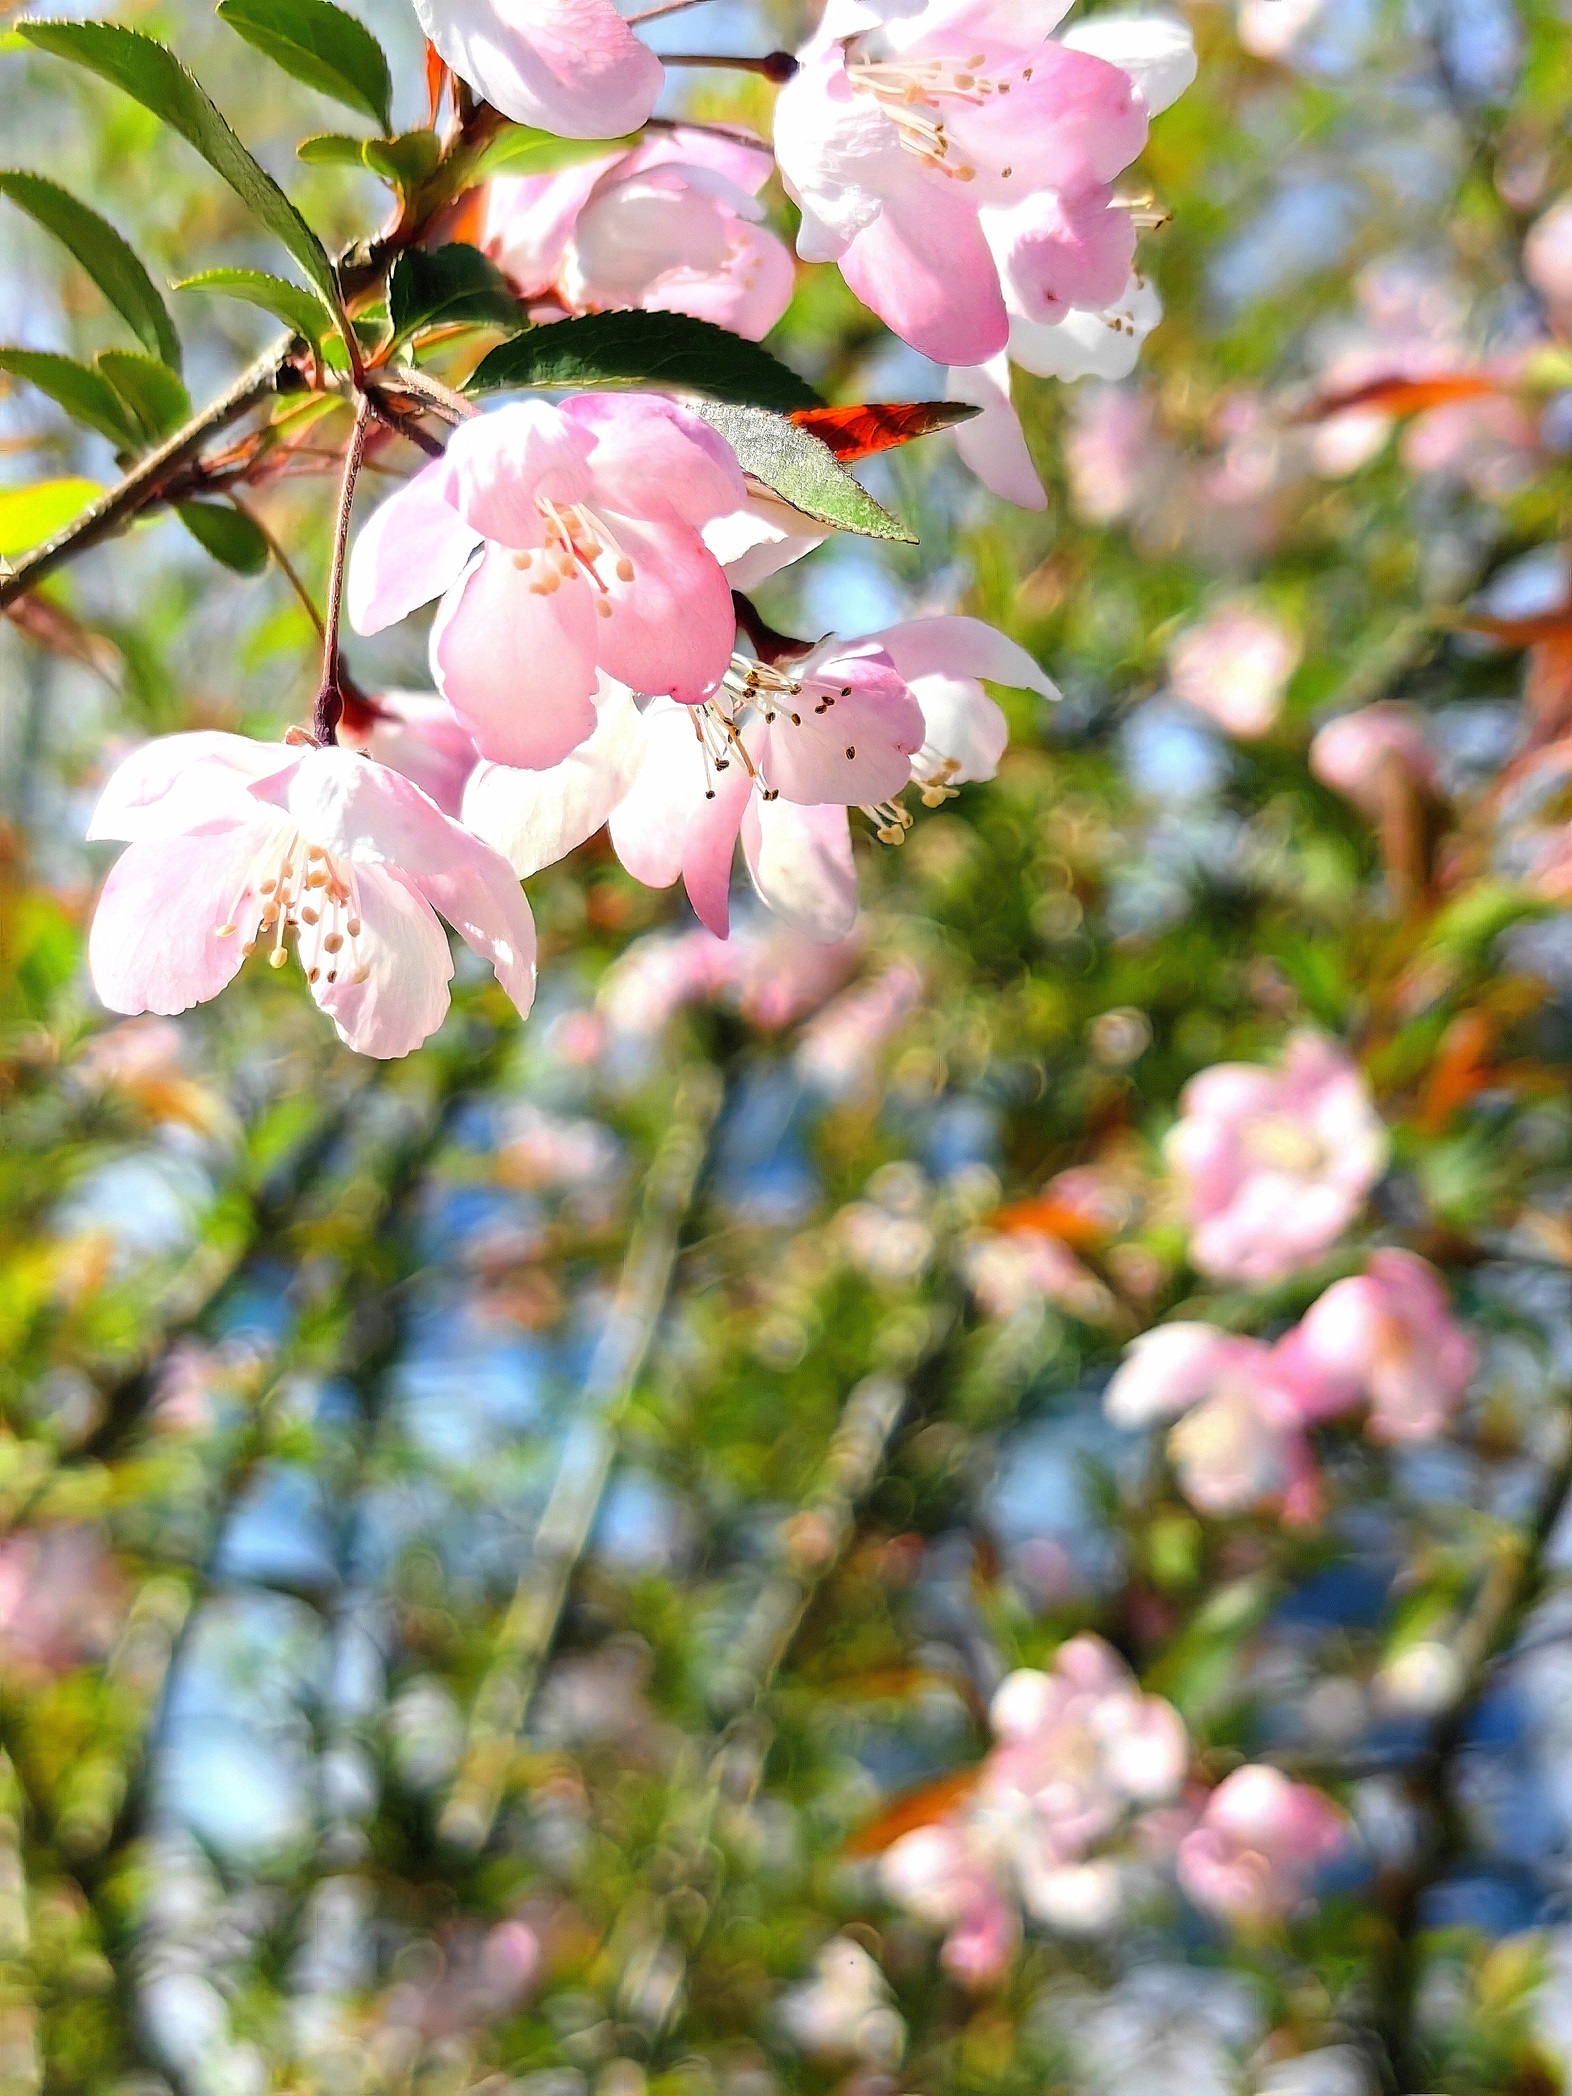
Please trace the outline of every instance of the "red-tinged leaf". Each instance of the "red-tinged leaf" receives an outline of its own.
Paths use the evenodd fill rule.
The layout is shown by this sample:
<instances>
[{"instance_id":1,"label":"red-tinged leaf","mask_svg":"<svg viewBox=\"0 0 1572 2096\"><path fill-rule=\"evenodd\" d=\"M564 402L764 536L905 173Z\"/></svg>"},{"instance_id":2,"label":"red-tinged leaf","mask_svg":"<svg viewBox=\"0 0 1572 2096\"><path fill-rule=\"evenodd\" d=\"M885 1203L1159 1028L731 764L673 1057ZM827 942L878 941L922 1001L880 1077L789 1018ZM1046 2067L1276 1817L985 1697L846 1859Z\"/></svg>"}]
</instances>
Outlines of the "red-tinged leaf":
<instances>
[{"instance_id":1,"label":"red-tinged leaf","mask_svg":"<svg viewBox=\"0 0 1572 2096\"><path fill-rule=\"evenodd\" d=\"M1495 1074L1492 1056L1496 1038L1496 1026L1489 1014L1475 1010L1460 1014L1448 1028L1428 1078L1419 1115L1419 1125L1425 1133L1437 1137L1444 1132L1459 1109L1492 1083Z\"/></svg>"},{"instance_id":2,"label":"red-tinged leaf","mask_svg":"<svg viewBox=\"0 0 1572 2096\"><path fill-rule=\"evenodd\" d=\"M845 1850L850 1857L865 1858L881 1854L907 1833L942 1821L974 1793L980 1778L980 1768L975 1767L954 1771L899 1797L874 1820L850 1839Z\"/></svg>"},{"instance_id":3,"label":"red-tinged leaf","mask_svg":"<svg viewBox=\"0 0 1572 2096\"><path fill-rule=\"evenodd\" d=\"M1526 648L1549 643L1565 643L1572 639L1572 608L1526 618L1510 619L1478 615L1465 616L1458 621L1460 627L1493 639L1510 648Z\"/></svg>"},{"instance_id":4,"label":"red-tinged leaf","mask_svg":"<svg viewBox=\"0 0 1572 2096\"><path fill-rule=\"evenodd\" d=\"M1112 1232L1082 1210L1048 1196L1040 1196L1001 1209L992 1219L992 1228L1003 1234L1033 1233L1053 1237L1077 1251L1094 1250L1106 1243Z\"/></svg>"},{"instance_id":5,"label":"red-tinged leaf","mask_svg":"<svg viewBox=\"0 0 1572 2096\"><path fill-rule=\"evenodd\" d=\"M428 100L428 123L433 130L436 125L443 92L448 76L448 70L436 47L428 40L425 45L424 69Z\"/></svg>"},{"instance_id":6,"label":"red-tinged leaf","mask_svg":"<svg viewBox=\"0 0 1572 2096\"><path fill-rule=\"evenodd\" d=\"M1376 380L1359 387L1320 398L1304 410L1301 420L1319 421L1350 410L1368 409L1396 416L1414 415L1435 407L1513 394L1515 387L1504 380L1479 373L1460 373L1419 379L1393 378Z\"/></svg>"},{"instance_id":7,"label":"red-tinged leaf","mask_svg":"<svg viewBox=\"0 0 1572 2096\"><path fill-rule=\"evenodd\" d=\"M935 401L911 403L874 403L841 408L816 408L794 411L789 419L822 440L842 464L869 457L971 419L980 411L970 403Z\"/></svg>"}]
</instances>

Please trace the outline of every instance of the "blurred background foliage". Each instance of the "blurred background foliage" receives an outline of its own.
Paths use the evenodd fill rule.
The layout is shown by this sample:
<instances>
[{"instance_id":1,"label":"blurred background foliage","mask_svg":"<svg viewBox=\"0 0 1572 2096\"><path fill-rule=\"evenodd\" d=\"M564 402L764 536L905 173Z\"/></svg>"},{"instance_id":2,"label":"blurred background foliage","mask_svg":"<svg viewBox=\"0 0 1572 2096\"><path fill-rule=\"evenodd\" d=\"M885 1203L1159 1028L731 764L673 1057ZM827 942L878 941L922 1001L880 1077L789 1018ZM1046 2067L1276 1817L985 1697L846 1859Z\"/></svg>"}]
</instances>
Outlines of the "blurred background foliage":
<instances>
[{"instance_id":1,"label":"blurred background foliage","mask_svg":"<svg viewBox=\"0 0 1572 2096\"><path fill-rule=\"evenodd\" d=\"M526 1028L463 966L453 1017L420 1056L381 1068L340 1052L293 980L256 968L219 1004L178 1022L110 1023L86 986L83 932L105 857L81 842L96 785L135 738L192 725L275 733L311 703L314 635L277 569L248 580L218 569L166 516L54 578L0 634L0 1388L0 2088L91 2092L482 2091L494 2096L1063 2091L1544 2094L1572 2085L1567 1554L1555 1522L1572 1350L1572 947L1552 892L1525 879L1566 808L1511 789L1572 712L1565 529L1572 394L1554 303L1524 270L1526 234L1568 184L1572 34L1551 0L1191 0L1201 78L1157 126L1141 172L1169 221L1143 247L1168 313L1127 383L1016 382L1050 508L1026 517L986 499L941 437L868 467L869 486L922 529L909 552L836 540L763 594L775 625L852 633L956 603L1015 634L1063 686L1058 707L1010 694L1011 754L892 851L859 842L867 917L852 946L816 962L752 918L727 969L596 843L530 886L543 934L542 1003ZM1451 1438L1419 1448L1327 1447L1328 1515L1315 1529L1195 1517L1146 1440L1105 1423L1100 1393L1129 1337L1174 1312L1271 1332L1351 1260L1271 1292L1222 1292L1193 1274L1160 1149L1185 1081L1220 1059L1265 1060L1304 1021L1354 1046L1396 1142L1372 1221L1442 1264L1485 1360ZM1180 1708L1209 1774L1270 1754L1332 1788L1360 1828L1359 1855L1292 1929L1237 1940L1169 1893L1111 1937L1031 1941L1002 1989L970 1996L879 1888L879 1828L915 1823L983 1753L993 1688L1091 1627ZM140 109L12 40L0 45L6 153L94 199L164 278L274 261L226 191ZM378 185L292 154L332 111L259 61L196 0L128 5L117 16L171 40L332 246L376 224ZM1422 708L1440 785L1418 841L1314 781L1309 739L1331 714L1387 697ZM1292 633L1300 659L1268 732L1231 738L1169 682L1175 638L1243 593ZM836 400L933 398L943 387L823 270L808 273L775 346ZM5 203L0 335L81 356L121 339L87 280ZM113 471L108 449L19 385L0 399L0 487ZM210 398L270 335L264 318L191 294L177 300L193 398ZM802 34L796 7L716 3L664 25L663 48L765 50ZM315 592L326 574L330 480L301 477L253 498ZM1311 413L1340 386L1505 371L1504 394L1367 402L1363 431ZM366 0L400 78L399 121L422 116L419 36L398 0ZM351 655L370 689L423 684L422 636L404 629ZM766 124L767 90L684 74L689 110ZM814 1963L832 1938L876 1959L838 2007ZM1423 1654L1465 1671L1427 1705Z\"/></svg>"}]
</instances>

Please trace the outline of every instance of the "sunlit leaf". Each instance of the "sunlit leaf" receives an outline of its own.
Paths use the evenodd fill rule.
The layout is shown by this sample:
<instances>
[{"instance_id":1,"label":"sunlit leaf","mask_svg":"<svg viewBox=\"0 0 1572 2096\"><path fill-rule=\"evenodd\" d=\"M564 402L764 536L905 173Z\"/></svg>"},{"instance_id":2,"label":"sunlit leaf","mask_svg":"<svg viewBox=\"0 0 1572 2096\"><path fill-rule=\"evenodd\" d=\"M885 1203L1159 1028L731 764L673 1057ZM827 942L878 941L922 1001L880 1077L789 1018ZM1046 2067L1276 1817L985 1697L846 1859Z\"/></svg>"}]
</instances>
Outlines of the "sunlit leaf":
<instances>
[{"instance_id":1,"label":"sunlit leaf","mask_svg":"<svg viewBox=\"0 0 1572 2096\"><path fill-rule=\"evenodd\" d=\"M496 265L474 247L456 242L432 251L412 249L399 256L389 281L389 310L395 338L401 341L424 327L462 323L518 329L525 324L520 300Z\"/></svg>"},{"instance_id":2,"label":"sunlit leaf","mask_svg":"<svg viewBox=\"0 0 1572 2096\"><path fill-rule=\"evenodd\" d=\"M321 346L324 316L319 302L308 292L289 282L261 271L220 268L178 281L173 287L176 291L205 291L237 298L268 312L316 347Z\"/></svg>"},{"instance_id":3,"label":"sunlit leaf","mask_svg":"<svg viewBox=\"0 0 1572 2096\"><path fill-rule=\"evenodd\" d=\"M100 485L84 478L69 477L50 480L29 487L0 489L0 558L12 558L44 542L104 493Z\"/></svg>"},{"instance_id":4,"label":"sunlit leaf","mask_svg":"<svg viewBox=\"0 0 1572 2096\"><path fill-rule=\"evenodd\" d=\"M556 172L602 158L612 158L628 150L638 142L635 136L606 140L567 139L520 124L509 124L488 143L467 171L470 181L477 183L502 175L518 177Z\"/></svg>"},{"instance_id":5,"label":"sunlit leaf","mask_svg":"<svg viewBox=\"0 0 1572 2096\"><path fill-rule=\"evenodd\" d=\"M121 398L148 446L157 444L188 420L192 411L191 400L180 377L161 361L129 351L102 351L95 360L95 367Z\"/></svg>"},{"instance_id":6,"label":"sunlit leaf","mask_svg":"<svg viewBox=\"0 0 1572 2096\"><path fill-rule=\"evenodd\" d=\"M724 402L743 403L785 411L822 404L810 386L765 349L708 322L673 313L619 311L595 314L535 329L490 352L468 383L474 393L518 388L611 385L660 385ZM834 463L825 446L818 449Z\"/></svg>"},{"instance_id":7,"label":"sunlit leaf","mask_svg":"<svg viewBox=\"0 0 1572 2096\"><path fill-rule=\"evenodd\" d=\"M726 404L706 404L701 411L707 421L732 445L745 471L775 492L810 519L854 534L913 544L916 537L872 497L839 462L830 447L794 421L761 408Z\"/></svg>"},{"instance_id":8,"label":"sunlit leaf","mask_svg":"<svg viewBox=\"0 0 1572 2096\"><path fill-rule=\"evenodd\" d=\"M31 44L87 68L114 83L182 135L232 187L259 222L279 240L302 267L336 320L342 317L341 299L333 266L322 243L281 188L251 155L191 73L162 45L139 32L115 24L32 20L19 24L18 34Z\"/></svg>"},{"instance_id":9,"label":"sunlit leaf","mask_svg":"<svg viewBox=\"0 0 1572 2096\"><path fill-rule=\"evenodd\" d=\"M388 61L375 37L357 18L326 0L220 0L216 12L232 29L297 80L368 115L386 130L391 126L392 79Z\"/></svg>"},{"instance_id":10,"label":"sunlit leaf","mask_svg":"<svg viewBox=\"0 0 1572 2096\"><path fill-rule=\"evenodd\" d=\"M105 219L48 178L22 170L0 170L0 191L66 247L147 349L178 372L181 365L181 348L171 318L149 274L129 244Z\"/></svg>"},{"instance_id":11,"label":"sunlit leaf","mask_svg":"<svg viewBox=\"0 0 1572 2096\"><path fill-rule=\"evenodd\" d=\"M47 395L75 421L102 434L121 451L135 451L141 447L143 432L114 387L98 372L58 353L0 346L0 370L29 383Z\"/></svg>"}]
</instances>

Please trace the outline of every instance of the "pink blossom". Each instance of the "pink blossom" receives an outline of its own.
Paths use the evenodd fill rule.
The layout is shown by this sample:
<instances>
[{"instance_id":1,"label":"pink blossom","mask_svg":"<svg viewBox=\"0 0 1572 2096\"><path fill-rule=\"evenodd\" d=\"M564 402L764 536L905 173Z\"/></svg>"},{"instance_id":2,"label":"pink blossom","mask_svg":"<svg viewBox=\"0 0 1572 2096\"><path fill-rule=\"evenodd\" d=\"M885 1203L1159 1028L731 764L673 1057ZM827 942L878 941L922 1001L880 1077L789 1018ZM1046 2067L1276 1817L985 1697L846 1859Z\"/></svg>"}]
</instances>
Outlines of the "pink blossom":
<instances>
[{"instance_id":1,"label":"pink blossom","mask_svg":"<svg viewBox=\"0 0 1572 2096\"><path fill-rule=\"evenodd\" d=\"M111 1645L124 1612L126 1597L122 1580L98 1532L90 1527L54 1527L17 1529L0 1541L0 1663L16 1686L67 1673L90 1659L101 1658Z\"/></svg>"},{"instance_id":2,"label":"pink blossom","mask_svg":"<svg viewBox=\"0 0 1572 2096\"><path fill-rule=\"evenodd\" d=\"M445 700L429 693L394 691L367 701L347 701L337 732L340 745L355 750L411 779L445 814L458 819L464 787L479 758L473 740Z\"/></svg>"},{"instance_id":3,"label":"pink blossom","mask_svg":"<svg viewBox=\"0 0 1572 2096\"><path fill-rule=\"evenodd\" d=\"M1277 719L1291 677L1300 659L1300 644L1279 617L1245 599L1222 605L1178 637L1170 651L1169 672L1173 692L1237 737L1254 740L1267 733Z\"/></svg>"},{"instance_id":4,"label":"pink blossom","mask_svg":"<svg viewBox=\"0 0 1572 2096\"><path fill-rule=\"evenodd\" d=\"M484 100L515 121L570 138L612 138L638 129L650 115L665 78L660 61L632 34L611 0L414 0L423 30L447 64Z\"/></svg>"},{"instance_id":5,"label":"pink blossom","mask_svg":"<svg viewBox=\"0 0 1572 2096\"><path fill-rule=\"evenodd\" d=\"M962 784L994 778L1008 742L1008 724L1003 711L983 690L983 680L1057 701L1061 693L1027 651L983 621L962 616L940 616L899 623L869 637L870 643L884 648L923 712L924 740L911 765L911 776L927 805L936 806Z\"/></svg>"},{"instance_id":6,"label":"pink blossom","mask_svg":"<svg viewBox=\"0 0 1572 2096\"><path fill-rule=\"evenodd\" d=\"M1179 1844L1178 1871L1183 1889L1197 1905L1240 1928L1260 1928L1285 1921L1306 1902L1318 1873L1344 1850L1352 1836L1346 1817L1317 1788L1293 1783L1268 1765L1250 1765L1229 1776L1210 1796L1200 1825Z\"/></svg>"},{"instance_id":7,"label":"pink blossom","mask_svg":"<svg viewBox=\"0 0 1572 2096\"><path fill-rule=\"evenodd\" d=\"M356 630L372 634L441 596L430 648L435 681L482 754L496 762L541 770L557 764L595 731L599 672L640 691L694 704L712 692L727 668L736 634L730 584L699 533L707 521L738 509L747 493L733 452L702 420L664 398L578 395L559 404L520 401L460 426L445 453L379 508L359 537L350 568L348 603Z\"/></svg>"},{"instance_id":8,"label":"pink blossom","mask_svg":"<svg viewBox=\"0 0 1572 2096\"><path fill-rule=\"evenodd\" d=\"M965 1822L951 1822L912 1830L893 1845L884 1858L883 1877L888 1895L929 1926L945 1931L943 1964L961 1984L980 1991L995 1985L1005 1976L1019 1948L1022 1930L1018 1905L1001 1887L992 1857L972 1838Z\"/></svg>"},{"instance_id":9,"label":"pink blossom","mask_svg":"<svg viewBox=\"0 0 1572 2096\"><path fill-rule=\"evenodd\" d=\"M999 355L1011 342L1012 320L1052 328L1074 311L1107 309L1129 281L1135 229L1129 213L1113 206L1111 183L1144 146L1150 112L1173 98L1193 75L1193 55L1175 25L1119 20L1094 23L1058 41L1047 36L1065 10L1056 0L833 0L776 107L776 148L786 186L803 213L799 250L808 261L835 260L855 293L909 344L945 364L975 366Z\"/></svg>"},{"instance_id":10,"label":"pink blossom","mask_svg":"<svg viewBox=\"0 0 1572 2096\"><path fill-rule=\"evenodd\" d=\"M1370 1255L1364 1275L1337 1282L1324 1293L1277 1350L1294 1376L1346 1392L1346 1403L1370 1402L1370 1434L1384 1442L1432 1438L1444 1431L1478 1364L1478 1346L1452 1313L1445 1288L1432 1266L1412 1253L1385 1248Z\"/></svg>"},{"instance_id":11,"label":"pink blossom","mask_svg":"<svg viewBox=\"0 0 1572 2096\"><path fill-rule=\"evenodd\" d=\"M1323 784L1347 798L1369 818L1378 818L1382 808L1382 776L1389 765L1395 765L1423 790L1436 790L1436 770L1419 713L1400 701L1382 701L1327 722L1313 740L1309 758L1311 773Z\"/></svg>"},{"instance_id":12,"label":"pink blossom","mask_svg":"<svg viewBox=\"0 0 1572 2096\"><path fill-rule=\"evenodd\" d=\"M442 1024L453 966L438 911L490 962L521 1013L533 1001L535 938L530 909L507 865L398 773L350 751L203 732L167 737L145 745L118 768L103 793L88 836L128 843L103 889L89 938L89 961L96 992L112 1011L173 1014L218 995L265 936L273 966L283 966L290 931L314 997L351 1048L383 1058L407 1055Z\"/></svg>"},{"instance_id":13,"label":"pink blossom","mask_svg":"<svg viewBox=\"0 0 1572 2096\"><path fill-rule=\"evenodd\" d=\"M962 1261L967 1283L983 1314L1002 1321L1051 1301L1086 1322L1102 1322L1114 1312L1114 1301L1107 1287L1094 1276L1061 1239L1041 1230L1013 1229L980 1234L965 1245Z\"/></svg>"},{"instance_id":14,"label":"pink blossom","mask_svg":"<svg viewBox=\"0 0 1572 2096\"><path fill-rule=\"evenodd\" d=\"M832 942L845 936L856 917L857 889L846 808L853 803L876 808L906 786L924 733L922 712L883 648L870 641L849 646L832 640L786 670L737 658L711 701L694 711L660 700L642 703L621 687L603 683L595 734L552 771L524 772L486 764L475 774L466 799L465 819L523 874L553 863L605 823L618 856L634 878L658 889L682 880L699 921L723 939L729 930L731 867L739 836L753 885L768 907L805 935Z\"/></svg>"},{"instance_id":15,"label":"pink blossom","mask_svg":"<svg viewBox=\"0 0 1572 2096\"><path fill-rule=\"evenodd\" d=\"M1074 398L1071 428L1065 440L1065 456L1073 505L1084 522L1109 525L1129 516L1142 496L1158 442L1150 400L1142 392L1112 385L1099 385L1080 390Z\"/></svg>"},{"instance_id":16,"label":"pink blossom","mask_svg":"<svg viewBox=\"0 0 1572 2096\"><path fill-rule=\"evenodd\" d=\"M1182 1117L1168 1138L1168 1157L1179 1179L1193 1230L1190 1258L1200 1271L1216 1278L1266 1286L1314 1263L1353 1219L1386 1165L1390 1143L1357 1066L1337 1044L1307 1029L1290 1037L1280 1069L1224 1063L1191 1080L1181 1098Z\"/></svg>"},{"instance_id":17,"label":"pink blossom","mask_svg":"<svg viewBox=\"0 0 1572 2096\"><path fill-rule=\"evenodd\" d=\"M1131 1429L1175 1419L1167 1445L1183 1495L1202 1513L1225 1517L1276 1504L1293 1523L1313 1519L1319 1508L1318 1483L1305 1432L1306 1420L1327 1415L1308 1368L1296 1376L1278 1349L1195 1322L1177 1322L1155 1328L1133 1342L1105 1394L1105 1413L1115 1424ZM1339 1383L1334 1409L1345 1409L1348 1401Z\"/></svg>"},{"instance_id":18,"label":"pink blossom","mask_svg":"<svg viewBox=\"0 0 1572 2096\"><path fill-rule=\"evenodd\" d=\"M636 942L608 973L601 989L601 1007L615 1032L636 1035L657 1034L683 1006L720 998L735 1006L749 1023L765 1031L778 1031L825 1003L855 966L859 948L853 939L827 944L811 940L767 919L763 925L739 927L724 941L702 927L686 933L654 933Z\"/></svg>"},{"instance_id":19,"label":"pink blossom","mask_svg":"<svg viewBox=\"0 0 1572 2096\"><path fill-rule=\"evenodd\" d=\"M489 187L483 244L529 300L552 299L571 313L633 308L687 313L757 341L779 321L794 294L795 270L788 248L763 225L757 195L774 168L769 148L694 129L647 135L636 148L550 175L494 180Z\"/></svg>"},{"instance_id":20,"label":"pink blossom","mask_svg":"<svg viewBox=\"0 0 1572 2096\"><path fill-rule=\"evenodd\" d=\"M1572 311L1572 195L1564 195L1556 200L1532 227L1524 244L1523 263L1526 275L1554 312L1562 316Z\"/></svg>"}]
</instances>

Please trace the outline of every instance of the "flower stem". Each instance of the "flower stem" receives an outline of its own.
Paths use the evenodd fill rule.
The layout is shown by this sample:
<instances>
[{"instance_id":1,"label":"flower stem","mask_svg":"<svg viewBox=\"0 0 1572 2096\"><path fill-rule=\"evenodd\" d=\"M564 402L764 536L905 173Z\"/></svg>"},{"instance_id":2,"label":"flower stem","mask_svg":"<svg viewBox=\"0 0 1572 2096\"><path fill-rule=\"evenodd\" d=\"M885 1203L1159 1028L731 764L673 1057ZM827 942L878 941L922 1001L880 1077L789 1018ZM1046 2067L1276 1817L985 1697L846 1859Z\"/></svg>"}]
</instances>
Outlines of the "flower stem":
<instances>
[{"instance_id":1,"label":"flower stem","mask_svg":"<svg viewBox=\"0 0 1572 2096\"><path fill-rule=\"evenodd\" d=\"M716 54L661 54L664 65L738 70L758 74L778 86L792 80L799 69L799 62L791 53L778 51L760 57Z\"/></svg>"},{"instance_id":2,"label":"flower stem","mask_svg":"<svg viewBox=\"0 0 1572 2096\"><path fill-rule=\"evenodd\" d=\"M314 741L321 747L336 745L338 725L344 706L339 648L343 587L350 522L356 486L375 409L371 399L363 394L358 400L354 427L346 456L338 506L324 630L322 682L315 703L312 731Z\"/></svg>"},{"instance_id":3,"label":"flower stem","mask_svg":"<svg viewBox=\"0 0 1572 2096\"><path fill-rule=\"evenodd\" d=\"M704 0L662 0L662 4L653 5L626 18L628 27L635 27L643 23L685 11L697 5L704 4Z\"/></svg>"}]
</instances>

